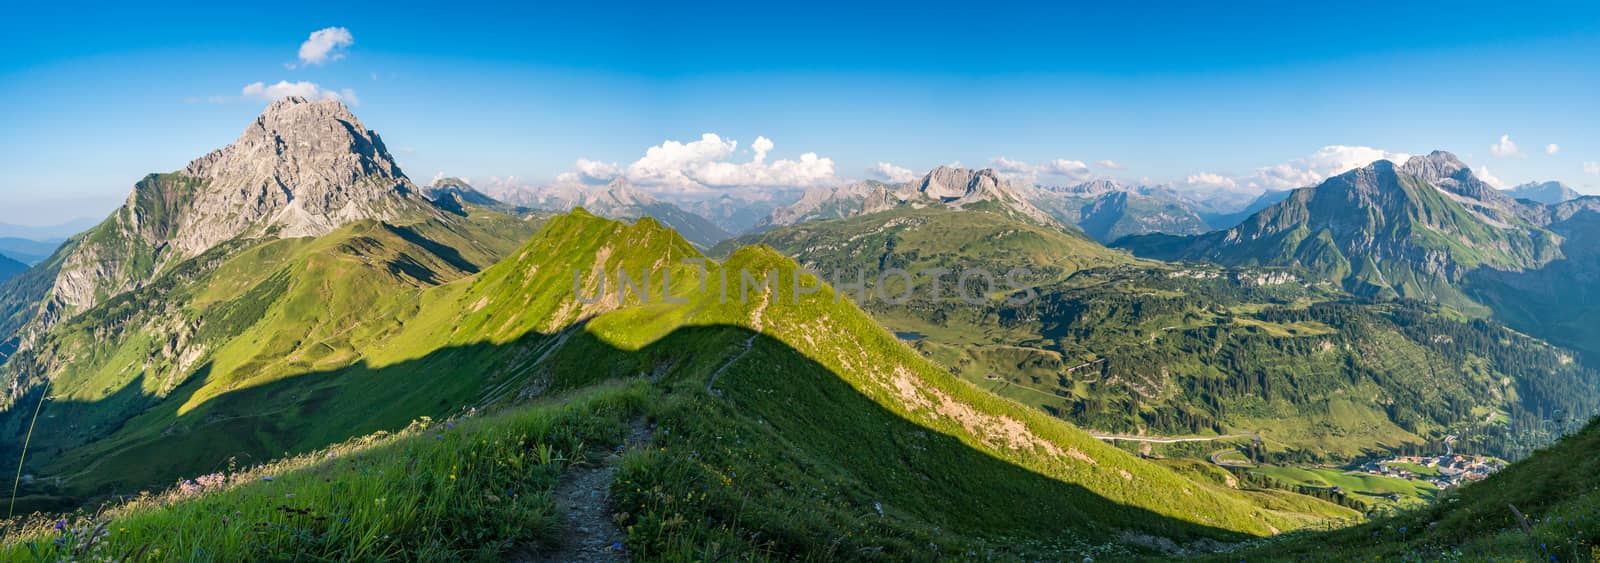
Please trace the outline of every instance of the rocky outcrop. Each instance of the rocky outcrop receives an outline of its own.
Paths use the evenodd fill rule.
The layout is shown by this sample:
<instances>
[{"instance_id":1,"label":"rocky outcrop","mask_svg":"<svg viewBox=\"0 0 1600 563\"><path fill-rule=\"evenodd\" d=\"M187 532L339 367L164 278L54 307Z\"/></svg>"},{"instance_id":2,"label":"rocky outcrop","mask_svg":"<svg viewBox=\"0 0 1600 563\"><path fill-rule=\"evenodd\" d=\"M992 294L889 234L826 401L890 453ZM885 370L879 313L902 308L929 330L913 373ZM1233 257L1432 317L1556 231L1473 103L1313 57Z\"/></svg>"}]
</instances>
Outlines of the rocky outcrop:
<instances>
[{"instance_id":1,"label":"rocky outcrop","mask_svg":"<svg viewBox=\"0 0 1600 563\"><path fill-rule=\"evenodd\" d=\"M389 155L380 137L361 123L342 103L334 100L312 101L292 96L272 103L232 144L201 157L177 172L148 176L136 184L123 206L99 225L70 241L71 251L59 257L59 271L46 294L20 297L43 302L33 327L37 332L104 299L143 286L169 265L197 256L225 241L240 238L317 236L362 219L393 220L407 215L422 217L436 213Z\"/></svg>"},{"instance_id":2,"label":"rocky outcrop","mask_svg":"<svg viewBox=\"0 0 1600 563\"><path fill-rule=\"evenodd\" d=\"M874 181L866 181L833 188L813 188L805 190L800 199L792 204L775 209L757 225L762 229L793 225L806 222L847 217L863 213L867 199L875 192L884 188L884 184Z\"/></svg>"}]
</instances>

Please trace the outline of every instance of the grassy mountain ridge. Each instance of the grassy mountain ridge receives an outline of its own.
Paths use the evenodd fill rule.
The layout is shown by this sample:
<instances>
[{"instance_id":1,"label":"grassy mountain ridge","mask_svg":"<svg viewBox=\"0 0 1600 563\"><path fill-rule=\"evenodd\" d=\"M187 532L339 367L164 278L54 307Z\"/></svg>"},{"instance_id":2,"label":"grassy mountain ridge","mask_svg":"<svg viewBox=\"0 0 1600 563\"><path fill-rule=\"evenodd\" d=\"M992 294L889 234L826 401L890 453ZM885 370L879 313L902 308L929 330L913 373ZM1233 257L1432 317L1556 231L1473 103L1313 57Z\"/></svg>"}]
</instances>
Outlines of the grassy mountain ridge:
<instances>
[{"instance_id":1,"label":"grassy mountain ridge","mask_svg":"<svg viewBox=\"0 0 1600 563\"><path fill-rule=\"evenodd\" d=\"M705 263L707 281L721 280L721 272L781 272L774 286L724 298L716 288L700 291L697 274L699 253L679 236L648 219L627 225L577 212L549 220L535 237L490 268L421 290L415 310L352 365L231 387L183 413L175 400L128 422L122 432L152 437L135 448L92 447L104 470L137 468L148 482L170 473L212 469L191 445L210 444L213 458L232 445L271 455L263 446L305 451L359 432L396 427L421 412L448 412L466 405L507 405L620 377L656 382L655 417L663 451L642 456L619 473L619 483L636 483L644 495L613 489L633 519L628 545L639 552L690 557L717 544L821 557L831 534L860 525L860 514L883 512L882 520L843 544L892 557L929 558L928 549L983 546L989 537L1031 537L1027 548L1071 553L1094 547L1147 550L1124 534L1186 542L1207 538L1229 541L1351 514L1324 503L1268 492L1240 491L1137 459L1038 411L982 392L920 357L825 285L800 284L816 292L797 292L789 277L799 266L770 249L751 247L733 253L724 263ZM613 294L586 305L572 292L574 272L585 297L600 269L672 271L670 293L685 303ZM240 437L276 435L286 439L251 446ZM344 244L327 236L301 245ZM763 499L762 509L741 508L749 498ZM691 505L679 501L694 492L707 497Z\"/></svg>"},{"instance_id":2,"label":"grassy mountain ridge","mask_svg":"<svg viewBox=\"0 0 1600 563\"><path fill-rule=\"evenodd\" d=\"M204 415L182 416L214 397L284 377L343 367L359 360L363 350L386 337L394 320L403 319L416 305L407 302L425 288L472 273L512 249L505 242L533 229L520 220L488 212L456 220L428 220L401 226L368 221L353 223L325 237L231 242L174 267L141 289L106 301L62 323L40 338L40 345L20 351L4 365L8 376L24 382L49 380L51 400L40 421L50 425L34 435L34 460L47 468L81 467L110 453L141 454L128 445L164 441L179 429L206 425ZM12 408L0 414L0 429L17 440L5 440L7 454L15 455L32 414L32 408ZM67 491L75 495L104 492L104 483L91 478L72 484ZM19 400L18 405L34 406L39 388L26 388L33 401Z\"/></svg>"},{"instance_id":3,"label":"grassy mountain ridge","mask_svg":"<svg viewBox=\"0 0 1600 563\"><path fill-rule=\"evenodd\" d=\"M1479 483L1468 485L1433 506L1343 530L1331 532L1295 534L1263 541L1261 545L1217 560L1304 560L1327 561L1386 560L1504 560L1593 561L1600 553L1600 459L1592 454L1600 448L1600 420Z\"/></svg>"}]
</instances>

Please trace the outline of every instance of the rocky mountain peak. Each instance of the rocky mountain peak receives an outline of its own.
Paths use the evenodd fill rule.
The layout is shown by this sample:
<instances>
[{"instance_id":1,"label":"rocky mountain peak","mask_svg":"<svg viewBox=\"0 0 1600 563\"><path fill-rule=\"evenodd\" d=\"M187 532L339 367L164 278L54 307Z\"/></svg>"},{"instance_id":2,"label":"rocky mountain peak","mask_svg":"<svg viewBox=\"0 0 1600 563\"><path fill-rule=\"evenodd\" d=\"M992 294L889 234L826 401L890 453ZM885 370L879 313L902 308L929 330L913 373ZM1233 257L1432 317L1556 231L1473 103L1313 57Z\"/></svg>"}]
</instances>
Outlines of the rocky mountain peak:
<instances>
[{"instance_id":1,"label":"rocky mountain peak","mask_svg":"<svg viewBox=\"0 0 1600 563\"><path fill-rule=\"evenodd\" d=\"M1400 172L1432 182L1437 182L1447 179L1457 179L1464 170L1470 175L1470 168L1451 153L1446 151L1436 150L1427 155L1416 156L1412 157L1400 168ZM1387 160L1382 160L1377 163L1387 163Z\"/></svg>"},{"instance_id":2,"label":"rocky mountain peak","mask_svg":"<svg viewBox=\"0 0 1600 563\"><path fill-rule=\"evenodd\" d=\"M606 206L625 207L650 205L656 203L655 197L637 188L627 178L619 176L607 184L604 188L586 198L585 207Z\"/></svg>"},{"instance_id":3,"label":"rocky mountain peak","mask_svg":"<svg viewBox=\"0 0 1600 563\"><path fill-rule=\"evenodd\" d=\"M998 191L1004 183L995 171L991 169L974 170L947 166L939 166L928 173L917 186L917 191L931 198L943 201L952 201L968 197L977 193Z\"/></svg>"},{"instance_id":4,"label":"rocky mountain peak","mask_svg":"<svg viewBox=\"0 0 1600 563\"><path fill-rule=\"evenodd\" d=\"M207 185L195 194L191 212L177 218L176 245L187 254L195 254L221 241L258 229L274 229L283 237L322 235L356 219L392 219L417 192L389 153L379 135L362 124L343 103L336 100L310 100L292 96L272 103L250 124L234 143L191 162L180 174L201 180Z\"/></svg>"},{"instance_id":5,"label":"rocky mountain peak","mask_svg":"<svg viewBox=\"0 0 1600 563\"><path fill-rule=\"evenodd\" d=\"M424 200L387 151L379 135L368 129L340 101L292 97L274 101L229 145L198 158L176 173L150 175L135 185L125 204L66 258L50 292L49 314L39 317L46 321L90 307L100 298L140 287L168 265L200 254L226 241L238 238L321 236L351 222L368 219L387 220L438 213L439 209ZM149 258L133 260L140 253Z\"/></svg>"},{"instance_id":6,"label":"rocky mountain peak","mask_svg":"<svg viewBox=\"0 0 1600 563\"><path fill-rule=\"evenodd\" d=\"M437 179L427 188L423 190L423 194L431 201L437 202L453 200L462 203L469 203L482 206L491 206L499 204L499 201L479 191L462 179L454 177L442 177Z\"/></svg>"}]
</instances>

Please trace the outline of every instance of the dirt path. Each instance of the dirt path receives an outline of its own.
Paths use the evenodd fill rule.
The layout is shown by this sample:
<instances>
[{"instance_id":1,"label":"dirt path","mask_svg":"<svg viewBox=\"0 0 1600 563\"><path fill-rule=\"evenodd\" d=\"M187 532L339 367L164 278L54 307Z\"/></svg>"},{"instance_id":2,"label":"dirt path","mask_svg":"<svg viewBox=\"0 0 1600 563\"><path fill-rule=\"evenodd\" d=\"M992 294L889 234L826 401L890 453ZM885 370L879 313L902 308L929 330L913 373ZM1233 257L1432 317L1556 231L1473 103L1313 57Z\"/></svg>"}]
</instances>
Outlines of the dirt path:
<instances>
[{"instance_id":1,"label":"dirt path","mask_svg":"<svg viewBox=\"0 0 1600 563\"><path fill-rule=\"evenodd\" d=\"M715 396L721 396L721 392L714 387L718 379L728 368L748 354L751 350L756 340L761 334L764 321L764 311L772 294L770 288L763 293L762 300L753 311L752 324L755 332L742 342L740 351L715 370L708 380L706 386L707 392Z\"/></svg>"},{"instance_id":2,"label":"dirt path","mask_svg":"<svg viewBox=\"0 0 1600 563\"><path fill-rule=\"evenodd\" d=\"M612 519L613 510L609 496L609 489L616 471L619 455L609 454L597 465L574 466L568 469L555 493L558 510L566 515L567 525L562 537L562 545L556 552L512 559L516 561L592 563L611 562L625 562L631 560L623 546L624 535ZM652 430L644 420L635 421L625 448L630 449L647 445L651 438Z\"/></svg>"}]
</instances>

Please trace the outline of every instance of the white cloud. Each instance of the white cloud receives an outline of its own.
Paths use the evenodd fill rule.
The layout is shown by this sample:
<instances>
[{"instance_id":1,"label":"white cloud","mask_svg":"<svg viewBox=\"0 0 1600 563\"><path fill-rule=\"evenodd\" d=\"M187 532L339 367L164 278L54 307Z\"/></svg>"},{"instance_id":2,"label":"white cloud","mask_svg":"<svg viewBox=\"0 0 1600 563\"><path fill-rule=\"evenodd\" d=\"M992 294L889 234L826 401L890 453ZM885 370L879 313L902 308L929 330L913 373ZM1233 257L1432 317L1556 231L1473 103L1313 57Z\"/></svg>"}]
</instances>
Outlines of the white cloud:
<instances>
[{"instance_id":1,"label":"white cloud","mask_svg":"<svg viewBox=\"0 0 1600 563\"><path fill-rule=\"evenodd\" d=\"M1121 170L1125 168L1125 166L1113 160L1105 159L1107 160L1099 160L1095 162L1098 167L1111 170Z\"/></svg>"},{"instance_id":2,"label":"white cloud","mask_svg":"<svg viewBox=\"0 0 1600 563\"><path fill-rule=\"evenodd\" d=\"M754 156L747 162L735 162L731 160L738 146L737 141L723 138L713 133L705 133L697 141L683 142L669 140L648 149L643 157L619 171L636 184L668 191L697 192L715 188L754 187L813 187L837 183L833 161L813 153L804 153L796 160L785 159L767 160L776 144L766 137L759 137L750 145Z\"/></svg>"},{"instance_id":3,"label":"white cloud","mask_svg":"<svg viewBox=\"0 0 1600 563\"><path fill-rule=\"evenodd\" d=\"M309 37L300 47L298 53L299 62L303 65L320 65L330 61L335 61L344 57L342 50L353 44L353 36L345 27L329 27L311 33Z\"/></svg>"},{"instance_id":4,"label":"white cloud","mask_svg":"<svg viewBox=\"0 0 1600 563\"><path fill-rule=\"evenodd\" d=\"M990 167L1009 181L1030 184L1038 183L1039 175L1064 178L1070 181L1082 181L1088 179L1091 175L1088 165L1081 161L1064 159L1058 159L1038 164L1015 160L1002 156L991 158Z\"/></svg>"},{"instance_id":5,"label":"white cloud","mask_svg":"<svg viewBox=\"0 0 1600 563\"><path fill-rule=\"evenodd\" d=\"M603 184L611 181L622 174L622 170L615 164L580 158L575 162L576 172L576 179L587 184Z\"/></svg>"},{"instance_id":6,"label":"white cloud","mask_svg":"<svg viewBox=\"0 0 1600 563\"><path fill-rule=\"evenodd\" d=\"M1557 154L1560 150L1560 145L1553 143L1546 145L1545 150L1545 154L1553 155Z\"/></svg>"},{"instance_id":7,"label":"white cloud","mask_svg":"<svg viewBox=\"0 0 1600 563\"><path fill-rule=\"evenodd\" d=\"M1057 159L1046 163L1043 168L1046 173L1065 177L1076 180L1083 180L1089 178L1090 174L1088 165L1081 161L1061 159Z\"/></svg>"},{"instance_id":8,"label":"white cloud","mask_svg":"<svg viewBox=\"0 0 1600 563\"><path fill-rule=\"evenodd\" d=\"M1237 189L1238 183L1233 179L1224 175L1208 172L1201 172L1187 177L1184 182L1188 187L1195 188L1214 188Z\"/></svg>"},{"instance_id":9,"label":"white cloud","mask_svg":"<svg viewBox=\"0 0 1600 563\"><path fill-rule=\"evenodd\" d=\"M354 91L347 88L336 91L329 89L325 89L314 83L307 81L302 81L291 83L285 80L280 80L277 84L268 85L263 82L252 83L242 88L241 93L242 97L270 101L293 96L303 97L311 100L328 99L338 100L353 106L359 104L359 99Z\"/></svg>"},{"instance_id":10,"label":"white cloud","mask_svg":"<svg viewBox=\"0 0 1600 563\"><path fill-rule=\"evenodd\" d=\"M767 155L774 147L774 143L769 139L763 136L758 136L756 140L752 143L752 148L755 153L753 160L754 163L760 163L764 161Z\"/></svg>"},{"instance_id":11,"label":"white cloud","mask_svg":"<svg viewBox=\"0 0 1600 563\"><path fill-rule=\"evenodd\" d=\"M1600 175L1600 162L1583 162L1583 171L1588 174Z\"/></svg>"},{"instance_id":12,"label":"white cloud","mask_svg":"<svg viewBox=\"0 0 1600 563\"><path fill-rule=\"evenodd\" d=\"M1220 189L1243 192L1259 192L1271 190L1285 190L1317 185L1325 179L1353 169L1364 167L1378 160L1387 160L1401 165L1412 155L1363 146L1330 145L1322 148L1310 155L1272 166L1263 167L1245 175L1227 175L1211 172L1201 172L1188 176L1181 184L1190 188L1204 190Z\"/></svg>"},{"instance_id":13,"label":"white cloud","mask_svg":"<svg viewBox=\"0 0 1600 563\"><path fill-rule=\"evenodd\" d=\"M1502 135L1498 142L1490 146L1490 151L1494 156L1501 157L1517 157L1524 156L1515 142L1510 139L1509 135Z\"/></svg>"},{"instance_id":14,"label":"white cloud","mask_svg":"<svg viewBox=\"0 0 1600 563\"><path fill-rule=\"evenodd\" d=\"M1473 175L1479 179L1498 189L1504 189L1508 186L1502 180L1490 173L1489 169L1485 166L1480 166L1473 170Z\"/></svg>"},{"instance_id":15,"label":"white cloud","mask_svg":"<svg viewBox=\"0 0 1600 563\"><path fill-rule=\"evenodd\" d=\"M868 169L868 173L883 181L894 183L900 183L909 182L917 179L916 173L910 169L894 165L887 162L878 162L876 165Z\"/></svg>"}]
</instances>

